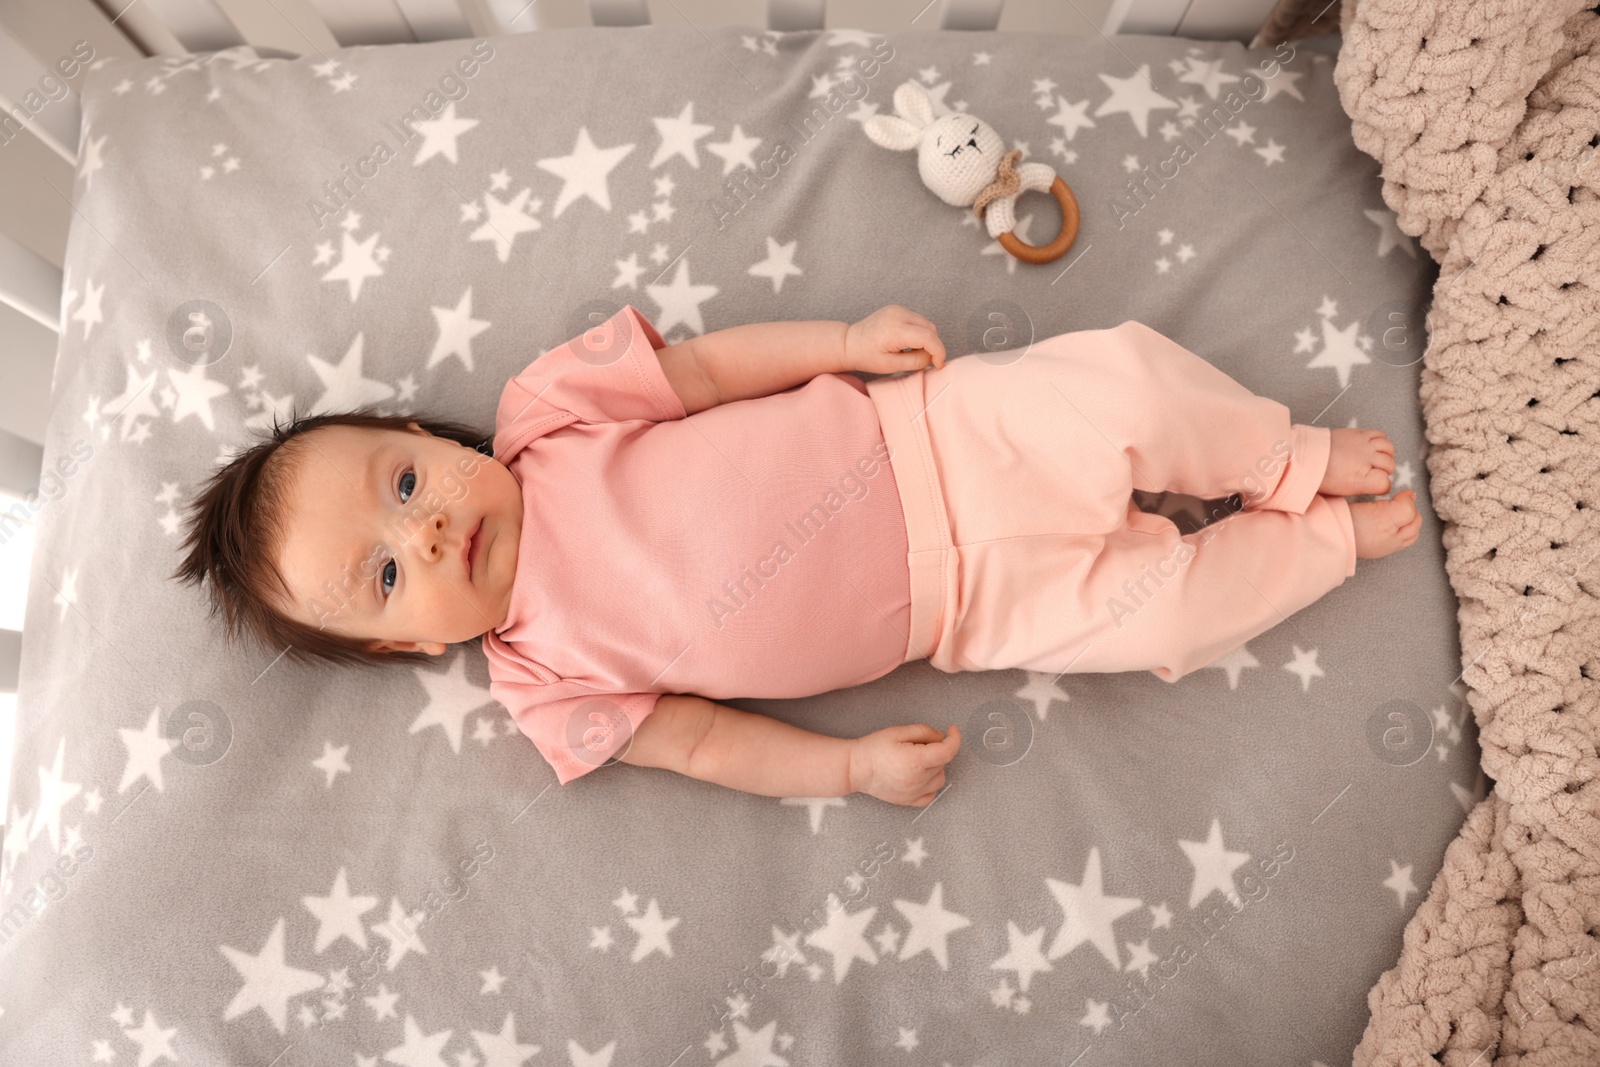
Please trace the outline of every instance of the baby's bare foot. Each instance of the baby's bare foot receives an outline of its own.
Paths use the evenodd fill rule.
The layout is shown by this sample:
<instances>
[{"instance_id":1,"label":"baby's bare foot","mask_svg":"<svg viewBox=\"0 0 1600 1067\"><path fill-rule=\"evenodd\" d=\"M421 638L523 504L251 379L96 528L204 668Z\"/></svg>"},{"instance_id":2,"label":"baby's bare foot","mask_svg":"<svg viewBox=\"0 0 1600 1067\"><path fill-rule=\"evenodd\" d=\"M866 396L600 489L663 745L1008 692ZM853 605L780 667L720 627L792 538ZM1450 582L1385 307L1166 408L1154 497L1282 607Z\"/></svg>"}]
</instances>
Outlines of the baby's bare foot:
<instances>
[{"instance_id":1,"label":"baby's bare foot","mask_svg":"<svg viewBox=\"0 0 1600 1067\"><path fill-rule=\"evenodd\" d=\"M1380 558L1415 543L1420 530L1421 516L1415 505L1415 492L1407 488L1392 498L1372 501L1349 502L1358 558Z\"/></svg>"},{"instance_id":2,"label":"baby's bare foot","mask_svg":"<svg viewBox=\"0 0 1600 1067\"><path fill-rule=\"evenodd\" d=\"M1393 444L1381 430L1347 428L1332 430L1328 465L1318 492L1329 495L1387 494L1391 485L1391 476L1395 468Z\"/></svg>"}]
</instances>

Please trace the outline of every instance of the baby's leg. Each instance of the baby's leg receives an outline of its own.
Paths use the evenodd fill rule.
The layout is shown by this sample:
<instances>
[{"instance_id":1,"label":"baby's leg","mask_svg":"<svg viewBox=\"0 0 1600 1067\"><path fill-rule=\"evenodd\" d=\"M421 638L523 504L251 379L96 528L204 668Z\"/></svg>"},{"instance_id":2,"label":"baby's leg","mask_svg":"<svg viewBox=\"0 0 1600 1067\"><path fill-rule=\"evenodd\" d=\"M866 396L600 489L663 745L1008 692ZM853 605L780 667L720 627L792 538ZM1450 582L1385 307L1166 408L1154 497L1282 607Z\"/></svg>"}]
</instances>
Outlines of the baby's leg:
<instances>
[{"instance_id":1,"label":"baby's leg","mask_svg":"<svg viewBox=\"0 0 1600 1067\"><path fill-rule=\"evenodd\" d=\"M1114 672L1148 669L1169 683L1209 663L1322 597L1354 573L1356 556L1349 505L1342 497L1315 496L1303 515L1271 510L1238 513L1184 537L1169 520L1130 508L1126 527L1103 537L1016 538L959 546L961 614L948 641L929 660L942 671L1025 668L1045 672Z\"/></svg>"},{"instance_id":2,"label":"baby's leg","mask_svg":"<svg viewBox=\"0 0 1600 1067\"><path fill-rule=\"evenodd\" d=\"M1149 327L1131 320L1114 329L1059 335L1034 345L1060 364L1059 390L1078 418L1092 425L1101 439L1124 457L1132 488L1152 492L1176 491L1208 500L1238 494L1245 510L1270 509L1301 513L1313 501L1327 466L1332 438L1329 428L1292 423L1289 409L1279 401L1256 395L1209 362ZM1101 457L1085 454L1083 461L1099 462Z\"/></svg>"}]
</instances>

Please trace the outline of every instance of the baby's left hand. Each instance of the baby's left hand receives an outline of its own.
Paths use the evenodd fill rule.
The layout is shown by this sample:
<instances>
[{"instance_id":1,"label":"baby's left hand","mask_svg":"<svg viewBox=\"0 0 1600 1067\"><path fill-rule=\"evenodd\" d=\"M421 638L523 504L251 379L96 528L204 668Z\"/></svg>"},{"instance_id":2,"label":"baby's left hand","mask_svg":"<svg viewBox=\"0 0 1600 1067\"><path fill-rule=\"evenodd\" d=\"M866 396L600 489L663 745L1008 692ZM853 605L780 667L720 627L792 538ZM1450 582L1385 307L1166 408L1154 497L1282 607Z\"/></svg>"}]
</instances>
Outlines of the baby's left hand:
<instances>
[{"instance_id":1,"label":"baby's left hand","mask_svg":"<svg viewBox=\"0 0 1600 1067\"><path fill-rule=\"evenodd\" d=\"M897 305L887 305L847 328L845 351L846 370L858 370L874 373L890 374L901 371L943 367L947 354L933 323L921 315Z\"/></svg>"}]
</instances>

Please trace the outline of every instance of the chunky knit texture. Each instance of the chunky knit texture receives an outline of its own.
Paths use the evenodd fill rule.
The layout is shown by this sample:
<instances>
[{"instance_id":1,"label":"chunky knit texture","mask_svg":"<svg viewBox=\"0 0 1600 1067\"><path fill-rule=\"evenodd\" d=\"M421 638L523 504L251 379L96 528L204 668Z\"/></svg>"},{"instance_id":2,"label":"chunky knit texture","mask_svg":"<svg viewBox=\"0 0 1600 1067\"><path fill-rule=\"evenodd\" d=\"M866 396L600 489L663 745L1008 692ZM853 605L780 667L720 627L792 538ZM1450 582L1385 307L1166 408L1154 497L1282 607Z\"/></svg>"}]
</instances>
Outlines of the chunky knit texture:
<instances>
[{"instance_id":1,"label":"chunky knit texture","mask_svg":"<svg viewBox=\"0 0 1600 1067\"><path fill-rule=\"evenodd\" d=\"M1420 391L1426 427L1432 505L1443 521L1448 575L1458 598L1463 677L1480 734L1483 769L1498 785L1470 814L1422 904L1404 931L1402 956L1369 992L1370 1019L1353 1063L1577 1067L1600 1062L1600 579L1600 14L1575 0L1346 0L1341 15L1343 39L1334 77L1358 147L1382 163L1382 197L1441 267L1432 302Z\"/></svg>"}]
</instances>

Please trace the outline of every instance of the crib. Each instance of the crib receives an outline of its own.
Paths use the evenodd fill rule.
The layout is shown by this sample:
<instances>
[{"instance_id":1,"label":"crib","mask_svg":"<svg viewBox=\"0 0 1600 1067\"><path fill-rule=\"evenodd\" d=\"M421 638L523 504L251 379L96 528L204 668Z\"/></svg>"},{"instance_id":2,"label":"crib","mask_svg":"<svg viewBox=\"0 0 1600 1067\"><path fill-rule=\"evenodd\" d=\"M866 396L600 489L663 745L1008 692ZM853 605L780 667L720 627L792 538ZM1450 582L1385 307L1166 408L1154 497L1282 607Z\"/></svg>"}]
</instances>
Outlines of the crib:
<instances>
[{"instance_id":1,"label":"crib","mask_svg":"<svg viewBox=\"0 0 1600 1067\"><path fill-rule=\"evenodd\" d=\"M1377 162L1356 149L1334 87L1338 3L1117 0L1073 35L1007 31L1004 0L937 0L882 29L858 29L848 5L809 0L725 5L721 24L643 0L590 0L586 11L518 0L23 2L0 2L0 95L14 117L0 146L0 294L8 349L0 416L0 484L16 499L5 525L33 536L23 632L0 632L0 685L18 699L0 885L0 1059L7 1063L528 1064L1349 1063L1368 1023L1367 992L1386 969L1467 813L1486 796L1437 517L1425 509L1422 539L1176 686L1146 674L941 673L918 661L866 685L795 700L727 700L816 732L852 737L899 722L959 723L969 740L936 804L916 811L862 796L767 798L615 763L562 786L489 694L481 650L457 645L435 666L356 674L300 668L227 645L197 596L170 583L180 501L214 466L291 409L427 409L488 430L504 380L602 315L633 305L671 342L749 320L856 319L887 302L921 310L960 359L1011 350L1055 333L1143 320L1312 425L1382 427L1396 443L1399 489L1426 494L1426 441L1417 393L1425 314L1437 270L1380 198ZM1084 209L1078 241L1057 263L1023 264L921 185L914 165L871 144L859 127L908 78L925 86L940 113L970 110L1068 181ZM1138 505L1196 531L1220 519L1226 502L1139 493ZM1058 206L1019 199L1018 228L1040 243L1062 224Z\"/></svg>"}]
</instances>

